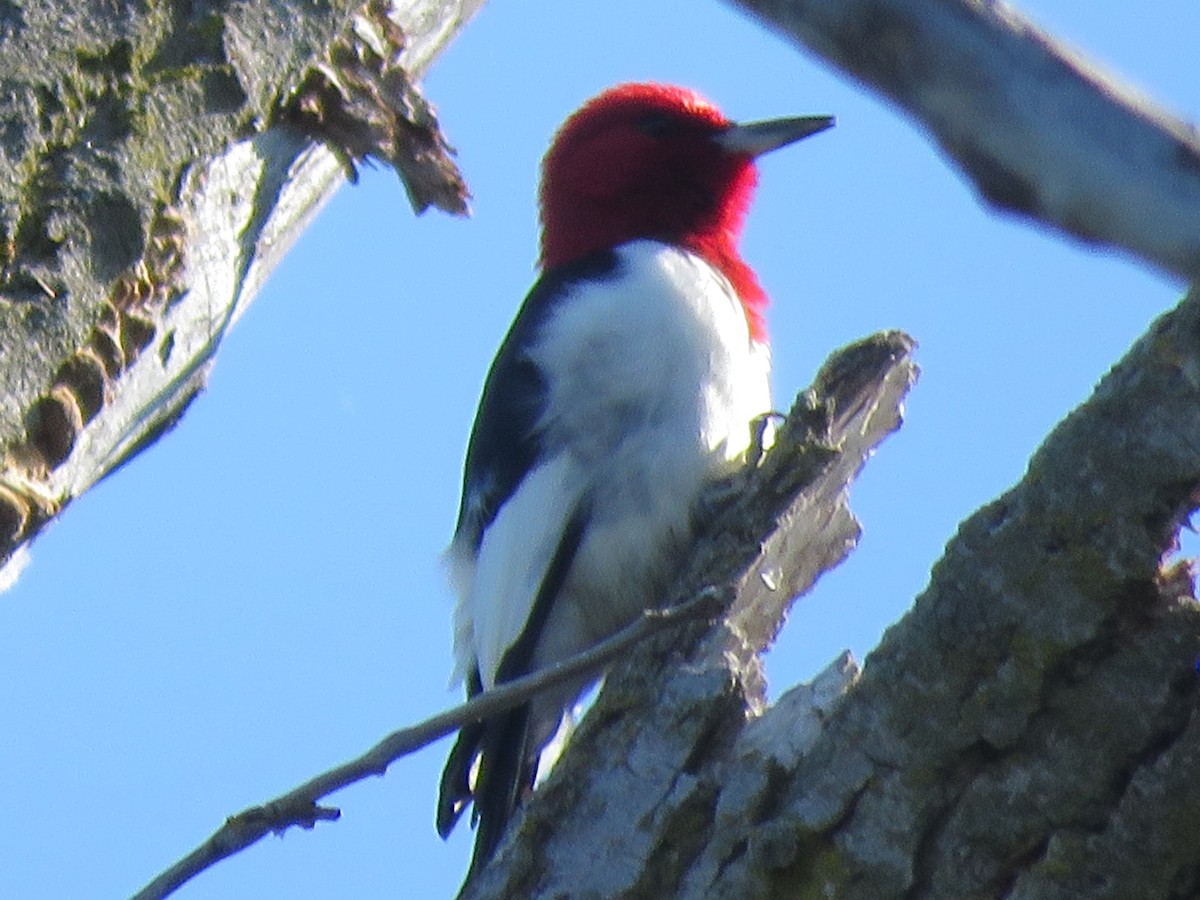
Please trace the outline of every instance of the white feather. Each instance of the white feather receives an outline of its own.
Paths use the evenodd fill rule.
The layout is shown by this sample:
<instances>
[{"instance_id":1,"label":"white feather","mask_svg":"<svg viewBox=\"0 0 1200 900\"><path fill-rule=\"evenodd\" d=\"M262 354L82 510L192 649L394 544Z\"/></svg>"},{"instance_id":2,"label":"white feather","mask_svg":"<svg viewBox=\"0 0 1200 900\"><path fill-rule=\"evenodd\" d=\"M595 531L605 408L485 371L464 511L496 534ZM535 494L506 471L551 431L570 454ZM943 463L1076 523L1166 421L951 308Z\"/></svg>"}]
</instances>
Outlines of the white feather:
<instances>
[{"instance_id":1,"label":"white feather","mask_svg":"<svg viewBox=\"0 0 1200 900\"><path fill-rule=\"evenodd\" d=\"M570 500L581 480L569 456L558 455L529 473L486 531L476 564L489 597L504 598L511 602L488 602L483 595L472 606L472 625L475 637L474 652L485 688L492 687L503 655L523 630L539 586L560 539L573 506Z\"/></svg>"},{"instance_id":2,"label":"white feather","mask_svg":"<svg viewBox=\"0 0 1200 900\"><path fill-rule=\"evenodd\" d=\"M465 547L450 547L451 576L459 595L455 618L456 673L460 677L478 663L485 688L492 685L502 656L523 630L540 583L571 513L586 495L591 498L591 515L569 575L547 621L533 664L538 667L569 656L611 633L647 607L661 602L670 560L689 536L691 511L705 482L724 471L750 444L750 420L770 409L767 348L751 340L744 312L727 279L697 255L653 241L636 241L618 248L620 266L617 278L577 283L544 324L528 352L547 380L544 446L559 449L525 477L485 531L477 558Z\"/></svg>"}]
</instances>

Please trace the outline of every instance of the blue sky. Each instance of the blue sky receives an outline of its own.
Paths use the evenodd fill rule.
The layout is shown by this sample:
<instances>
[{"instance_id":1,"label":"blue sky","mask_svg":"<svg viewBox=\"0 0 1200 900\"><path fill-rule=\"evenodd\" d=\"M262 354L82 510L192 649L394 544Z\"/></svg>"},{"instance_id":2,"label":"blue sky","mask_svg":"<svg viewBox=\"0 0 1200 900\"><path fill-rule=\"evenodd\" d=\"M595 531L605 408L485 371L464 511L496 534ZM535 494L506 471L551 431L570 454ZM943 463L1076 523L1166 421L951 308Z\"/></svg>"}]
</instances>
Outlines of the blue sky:
<instances>
[{"instance_id":1,"label":"blue sky","mask_svg":"<svg viewBox=\"0 0 1200 900\"><path fill-rule=\"evenodd\" d=\"M74 505L35 545L33 564L0 602L0 793L0 883L7 897L125 897L207 835L229 814L271 797L459 699L448 691L451 598L437 559L453 528L463 449L486 367L534 272L536 166L558 122L588 97L616 81L652 79L696 86L736 119L833 112L838 128L766 159L743 248L770 295L777 404L786 406L832 349L881 328L903 328L918 339L922 377L910 400L905 428L882 447L852 494L866 533L857 552L796 606L769 663L774 691L810 676L846 646L862 658L918 594L956 523L1017 480L1045 432L1079 402L1152 318L1179 298L1181 286L1126 259L1088 249L988 211L909 120L721 4L494 0L436 65L426 82L475 194L473 219L414 218L393 175L368 170L358 187L343 189L300 241L226 343L209 388L174 434ZM444 844L432 830L435 788L447 741L334 798L343 820L261 843L203 875L177 895L183 898L444 897L456 890L470 852L466 828ZM1021 8L1182 115L1200 119L1193 49L1200 9L1192 0L1079 2L1032 0Z\"/></svg>"}]
</instances>

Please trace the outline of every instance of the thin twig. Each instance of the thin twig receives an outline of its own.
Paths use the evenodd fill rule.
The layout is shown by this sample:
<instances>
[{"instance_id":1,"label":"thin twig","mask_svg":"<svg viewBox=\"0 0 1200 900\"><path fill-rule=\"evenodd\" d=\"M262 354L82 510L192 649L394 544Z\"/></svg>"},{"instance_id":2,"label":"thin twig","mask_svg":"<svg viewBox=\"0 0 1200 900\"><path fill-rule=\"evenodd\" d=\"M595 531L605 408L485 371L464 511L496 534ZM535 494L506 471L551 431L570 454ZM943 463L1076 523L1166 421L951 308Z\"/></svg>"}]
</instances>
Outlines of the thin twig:
<instances>
[{"instance_id":1,"label":"thin twig","mask_svg":"<svg viewBox=\"0 0 1200 900\"><path fill-rule=\"evenodd\" d=\"M317 801L338 790L373 775L383 775L393 762L468 724L513 709L551 686L581 675L597 673L633 645L666 628L682 622L715 617L724 609L724 598L717 589L708 589L688 601L660 610L649 610L615 635L568 660L484 692L469 701L417 724L392 733L359 757L319 775L304 784L264 804L229 817L220 829L194 850L162 873L135 895L132 900L157 900L168 896L200 872L272 833L281 833L293 825L311 829L319 821L334 821L341 816L337 808L319 806Z\"/></svg>"}]
</instances>

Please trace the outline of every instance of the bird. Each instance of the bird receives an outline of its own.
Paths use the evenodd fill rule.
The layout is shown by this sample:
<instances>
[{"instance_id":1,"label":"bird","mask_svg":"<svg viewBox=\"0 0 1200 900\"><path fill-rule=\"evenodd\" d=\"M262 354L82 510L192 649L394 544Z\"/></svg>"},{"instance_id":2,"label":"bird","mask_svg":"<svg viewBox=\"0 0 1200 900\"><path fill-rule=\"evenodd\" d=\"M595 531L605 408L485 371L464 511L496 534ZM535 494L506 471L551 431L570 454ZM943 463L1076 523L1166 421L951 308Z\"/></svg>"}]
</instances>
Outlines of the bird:
<instances>
[{"instance_id":1,"label":"bird","mask_svg":"<svg viewBox=\"0 0 1200 900\"><path fill-rule=\"evenodd\" d=\"M454 613L455 681L464 680L468 697L575 655L664 601L664 594L697 529L697 512L705 487L734 471L752 444L753 423L771 410L765 292L737 247L757 179L756 157L832 127L832 116L804 116L737 124L693 89L660 83L628 83L612 87L587 102L562 125L543 160L540 192L540 274L521 306L488 372L467 447L461 503L446 561L457 601ZM468 881L493 857L508 822L534 784L540 755L589 682L582 679L545 692L513 711L462 728L445 766L438 799L437 830L445 839L471 801L477 831Z\"/></svg>"}]
</instances>

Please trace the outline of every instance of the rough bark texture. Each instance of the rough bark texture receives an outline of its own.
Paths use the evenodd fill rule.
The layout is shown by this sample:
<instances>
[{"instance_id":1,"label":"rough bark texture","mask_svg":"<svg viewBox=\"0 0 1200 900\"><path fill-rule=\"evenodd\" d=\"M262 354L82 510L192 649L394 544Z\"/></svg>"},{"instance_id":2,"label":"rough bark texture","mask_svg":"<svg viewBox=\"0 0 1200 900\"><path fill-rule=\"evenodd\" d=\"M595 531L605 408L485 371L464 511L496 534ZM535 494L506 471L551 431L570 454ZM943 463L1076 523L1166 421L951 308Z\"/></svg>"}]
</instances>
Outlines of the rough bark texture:
<instances>
[{"instance_id":1,"label":"rough bark texture","mask_svg":"<svg viewBox=\"0 0 1200 900\"><path fill-rule=\"evenodd\" d=\"M795 769L773 818L801 837L788 865L772 873L724 870L723 885L767 878L797 893L830 889L838 897L1191 897L1200 891L1195 835L1200 832L1200 733L1196 713L1200 619L1187 566L1164 562L1200 479L1200 297L1193 297L1157 323L1098 387L1092 399L1057 428L1033 459L1023 483L967 520L934 571L929 589L868 659L866 673L813 752Z\"/></svg>"},{"instance_id":2,"label":"rough bark texture","mask_svg":"<svg viewBox=\"0 0 1200 900\"><path fill-rule=\"evenodd\" d=\"M412 83L483 0L433 0L405 3L333 1L298 8L286 3L0 4L0 451L0 566L12 559L62 507L174 424L201 388L220 340L292 241L360 159L370 155L398 168L418 210L432 204L464 212L466 195L431 111Z\"/></svg>"},{"instance_id":3,"label":"rough bark texture","mask_svg":"<svg viewBox=\"0 0 1200 900\"><path fill-rule=\"evenodd\" d=\"M1200 893L1200 717L1197 706L1200 617L1189 564L1170 560L1180 525L1195 505L1200 478L1200 294L1159 320L1080 408L1050 435L1019 485L966 521L934 570L929 588L868 658L862 676L843 660L815 682L762 711L753 653L771 638L771 629L721 625L707 635L640 649L609 681L559 770L534 797L493 864L465 896L516 896L947 898L1195 897ZM798 572L791 551L772 556L787 538L775 531L744 576L718 575L736 556L693 570L688 585L737 583L734 623L771 582L764 571ZM813 509L803 502L778 521L783 533L802 524ZM812 527L807 550L831 545ZM769 490L749 501L770 510ZM753 529L738 536L753 546Z\"/></svg>"}]
</instances>

